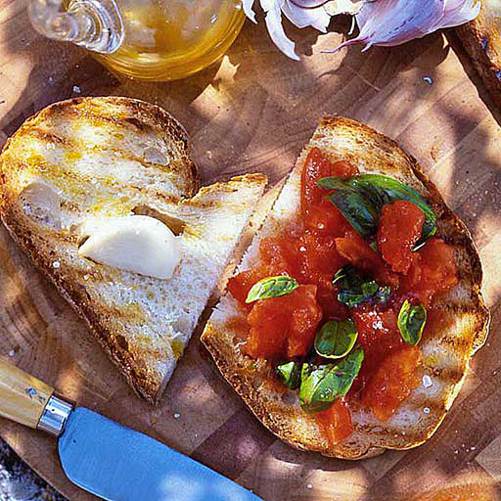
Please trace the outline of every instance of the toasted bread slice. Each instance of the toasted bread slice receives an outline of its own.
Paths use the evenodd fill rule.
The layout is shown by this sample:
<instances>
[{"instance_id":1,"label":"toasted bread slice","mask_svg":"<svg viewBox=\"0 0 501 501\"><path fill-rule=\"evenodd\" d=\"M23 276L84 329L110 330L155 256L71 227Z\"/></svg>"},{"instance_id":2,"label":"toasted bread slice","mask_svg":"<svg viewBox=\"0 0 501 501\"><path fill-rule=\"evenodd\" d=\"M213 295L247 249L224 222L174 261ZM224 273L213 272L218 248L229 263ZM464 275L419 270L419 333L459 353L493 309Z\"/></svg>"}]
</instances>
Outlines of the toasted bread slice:
<instances>
[{"instance_id":1,"label":"toasted bread slice","mask_svg":"<svg viewBox=\"0 0 501 501\"><path fill-rule=\"evenodd\" d=\"M298 161L268 217L244 257L238 271L246 270L258 263L260 239L274 234L294 219L300 207L301 170L311 147L318 147L333 159L348 160L362 171L389 175L415 188L430 202L438 217L438 235L454 247L461 282L446 295L437 299L436 304L443 316L440 329L426 335L420 344L424 360L424 372L431 378L432 386L419 386L388 422L380 422L368 411L360 410L353 413L354 433L338 446L330 447L318 428L313 416L301 410L296 392L282 392L273 375L271 364L263 360L256 361L241 352L242 330L246 328L245 314L230 294L225 295L211 316L202 335L202 341L213 357L222 374L241 396L259 420L282 440L297 448L319 452L324 455L348 459L357 459L376 455L387 449L406 449L419 445L431 436L444 418L462 385L470 358L485 341L489 316L480 293L481 271L479 259L470 235L463 223L448 209L437 190L421 170L414 159L408 155L394 142L366 126L353 120L339 117L323 119Z\"/></svg>"},{"instance_id":2,"label":"toasted bread slice","mask_svg":"<svg viewBox=\"0 0 501 501\"><path fill-rule=\"evenodd\" d=\"M501 5L498 0L482 0L482 6L479 16L471 22L458 28L457 32L466 50L472 59L477 70L482 78L494 101L498 107L501 107Z\"/></svg>"},{"instance_id":3,"label":"toasted bread slice","mask_svg":"<svg viewBox=\"0 0 501 501\"><path fill-rule=\"evenodd\" d=\"M266 178L259 174L243 176L197 190L198 184L196 170L190 159L186 132L170 115L157 106L125 97L76 99L54 104L27 121L7 143L2 154L0 167L2 195L0 210L3 222L13 237L41 271L47 275L86 322L108 354L138 393L152 402L157 401L172 373L210 296L227 265L252 212L264 189ZM79 236L76 230L84 220L134 214L152 215L163 221L176 233L181 233L181 262L171 280L161 280L99 264L78 255Z\"/></svg>"}]
</instances>

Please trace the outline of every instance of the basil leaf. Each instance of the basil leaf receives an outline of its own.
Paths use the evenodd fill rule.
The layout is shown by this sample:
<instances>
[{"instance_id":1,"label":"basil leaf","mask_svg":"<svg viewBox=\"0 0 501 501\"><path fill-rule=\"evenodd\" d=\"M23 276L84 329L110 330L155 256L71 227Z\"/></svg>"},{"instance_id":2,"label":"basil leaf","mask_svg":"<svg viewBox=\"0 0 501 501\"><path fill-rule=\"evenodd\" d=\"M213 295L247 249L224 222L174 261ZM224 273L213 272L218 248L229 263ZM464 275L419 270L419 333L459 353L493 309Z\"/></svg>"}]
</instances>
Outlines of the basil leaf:
<instances>
[{"instance_id":1,"label":"basil leaf","mask_svg":"<svg viewBox=\"0 0 501 501\"><path fill-rule=\"evenodd\" d=\"M348 265L340 269L334 276L332 283L338 287L338 292L337 299L350 308L352 308L368 301L374 301L380 303L385 303L388 299L391 293L390 287L386 286L381 286L374 280L362 277L352 266Z\"/></svg>"},{"instance_id":2,"label":"basil leaf","mask_svg":"<svg viewBox=\"0 0 501 501\"><path fill-rule=\"evenodd\" d=\"M300 386L301 370L301 364L297 362L292 361L280 364L276 367L276 372L279 379L284 385L291 389L296 389Z\"/></svg>"},{"instance_id":3,"label":"basil leaf","mask_svg":"<svg viewBox=\"0 0 501 501\"><path fill-rule=\"evenodd\" d=\"M408 344L413 345L417 345L421 339L427 318L427 313L425 307L421 304L414 305L407 300L405 300L401 307L398 315L397 324L403 340Z\"/></svg>"},{"instance_id":4,"label":"basil leaf","mask_svg":"<svg viewBox=\"0 0 501 501\"><path fill-rule=\"evenodd\" d=\"M348 189L349 186L347 184L344 180L338 177L327 177L317 180L317 186L329 190L341 190Z\"/></svg>"},{"instance_id":5,"label":"basil leaf","mask_svg":"<svg viewBox=\"0 0 501 501\"><path fill-rule=\"evenodd\" d=\"M364 194L380 209L385 204L397 200L404 200L412 202L422 210L425 216L425 221L423 225L421 240L416 244L419 246L426 240L435 234L437 230L435 213L422 196L415 190L409 186L391 177L375 174L361 174L363 175L351 177L348 183L351 187L361 189ZM375 203L377 199L380 203Z\"/></svg>"},{"instance_id":6,"label":"basil leaf","mask_svg":"<svg viewBox=\"0 0 501 501\"><path fill-rule=\"evenodd\" d=\"M426 240L435 234L437 230L435 213L422 196L415 190L409 186L393 178L377 174L363 174L358 176L354 176L347 180L334 177L322 178L316 183L322 188L336 190L329 198L343 214L353 227L364 237L370 236L376 232L379 212L385 204L398 200L404 200L412 202L422 210L425 216L421 239L416 243L415 250L422 246Z\"/></svg>"},{"instance_id":7,"label":"basil leaf","mask_svg":"<svg viewBox=\"0 0 501 501\"><path fill-rule=\"evenodd\" d=\"M341 212L345 218L357 232L365 238L375 233L378 222L378 210L358 191L347 187L343 189L338 189L329 195L329 199Z\"/></svg>"},{"instance_id":8,"label":"basil leaf","mask_svg":"<svg viewBox=\"0 0 501 501\"><path fill-rule=\"evenodd\" d=\"M352 320L339 321L333 320L325 323L317 334L314 343L314 347L317 354L326 358L335 359L341 358L347 355L353 348L357 339L358 335L355 325Z\"/></svg>"},{"instance_id":9,"label":"basil leaf","mask_svg":"<svg viewBox=\"0 0 501 501\"><path fill-rule=\"evenodd\" d=\"M308 364L303 364L301 375L301 383L299 391L299 396L301 407L308 412L316 412L327 409L335 400L344 396L347 394L360 370L364 356L363 348L358 348L350 353L347 357L337 364L330 364L317 366L313 366Z\"/></svg>"},{"instance_id":10,"label":"basil leaf","mask_svg":"<svg viewBox=\"0 0 501 501\"><path fill-rule=\"evenodd\" d=\"M378 213L377 207L374 207L370 200L366 199L360 191L350 186L349 182L337 177L328 177L317 180L317 185L325 189L336 190L327 197L340 211L357 232L364 236L368 236L374 233L377 227Z\"/></svg>"},{"instance_id":11,"label":"basil leaf","mask_svg":"<svg viewBox=\"0 0 501 501\"><path fill-rule=\"evenodd\" d=\"M281 275L264 278L253 285L248 294L246 299L246 303L250 303L259 300L273 298L283 296L291 293L299 286L298 282L293 278L287 275Z\"/></svg>"}]
</instances>

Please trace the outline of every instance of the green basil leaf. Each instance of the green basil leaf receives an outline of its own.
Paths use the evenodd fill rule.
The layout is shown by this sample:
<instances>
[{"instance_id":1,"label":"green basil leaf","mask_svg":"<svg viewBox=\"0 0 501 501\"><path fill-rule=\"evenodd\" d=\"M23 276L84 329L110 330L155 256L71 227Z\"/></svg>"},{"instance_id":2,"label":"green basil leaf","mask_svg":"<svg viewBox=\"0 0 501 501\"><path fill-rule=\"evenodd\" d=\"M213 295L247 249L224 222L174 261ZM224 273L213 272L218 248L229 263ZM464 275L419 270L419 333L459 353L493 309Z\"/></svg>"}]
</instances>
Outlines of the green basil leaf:
<instances>
[{"instance_id":1,"label":"green basil leaf","mask_svg":"<svg viewBox=\"0 0 501 501\"><path fill-rule=\"evenodd\" d=\"M339 363L316 366L307 364L303 364L301 375L301 382L299 392L299 396L301 407L308 412L316 412L327 409L335 400L344 396L347 394L360 370L364 357L364 353L362 348L357 348Z\"/></svg>"},{"instance_id":2,"label":"green basil leaf","mask_svg":"<svg viewBox=\"0 0 501 501\"><path fill-rule=\"evenodd\" d=\"M250 290L246 299L246 303L250 303L255 301L283 296L291 293L299 286L298 282L293 278L287 275L280 275L265 278L257 282Z\"/></svg>"},{"instance_id":3,"label":"green basil leaf","mask_svg":"<svg viewBox=\"0 0 501 501\"><path fill-rule=\"evenodd\" d=\"M391 177L375 174L361 174L363 175L351 177L348 183L351 187L360 189L372 202L379 209L385 204L397 200L404 200L412 202L422 210L425 216L425 220L422 231L422 237L416 246L421 246L424 241L434 235L437 230L435 213L422 196L415 190L409 186Z\"/></svg>"},{"instance_id":4,"label":"green basil leaf","mask_svg":"<svg viewBox=\"0 0 501 501\"><path fill-rule=\"evenodd\" d=\"M370 280L362 283L362 292L364 296L371 297L375 295L378 291L379 287L378 283L374 280Z\"/></svg>"},{"instance_id":5,"label":"green basil leaf","mask_svg":"<svg viewBox=\"0 0 501 501\"><path fill-rule=\"evenodd\" d=\"M324 324L315 337L314 347L317 354L326 358L335 359L341 358L347 355L353 348L357 339L358 335L355 325L351 319L341 321L332 320Z\"/></svg>"},{"instance_id":6,"label":"green basil leaf","mask_svg":"<svg viewBox=\"0 0 501 501\"><path fill-rule=\"evenodd\" d=\"M337 300L344 304L350 308L353 308L361 304L370 300L373 296L373 294L358 293L355 291L346 290L342 290L338 293Z\"/></svg>"},{"instance_id":7,"label":"green basil leaf","mask_svg":"<svg viewBox=\"0 0 501 501\"><path fill-rule=\"evenodd\" d=\"M422 210L425 216L421 239L416 243L415 250L422 246L426 240L435 234L437 230L435 213L422 196L415 190L409 186L393 178L377 174L363 174L358 176L354 176L347 180L334 177L322 178L317 183L320 187L331 190L337 190L328 197L339 209L357 232L366 237L376 233L378 216L384 204L399 200L404 200L412 202Z\"/></svg>"},{"instance_id":8,"label":"green basil leaf","mask_svg":"<svg viewBox=\"0 0 501 501\"><path fill-rule=\"evenodd\" d=\"M338 189L329 195L329 199L341 212L345 218L358 233L365 238L375 233L377 229L378 219L378 210L358 191L347 187L344 189Z\"/></svg>"},{"instance_id":9,"label":"green basil leaf","mask_svg":"<svg viewBox=\"0 0 501 501\"><path fill-rule=\"evenodd\" d=\"M329 190L340 190L347 189L347 185L343 179L339 177L326 177L318 180L317 182L317 186Z\"/></svg>"},{"instance_id":10,"label":"green basil leaf","mask_svg":"<svg viewBox=\"0 0 501 501\"><path fill-rule=\"evenodd\" d=\"M284 363L280 364L276 367L276 372L279 379L284 385L291 389L296 389L300 386L301 372L301 364L294 361Z\"/></svg>"},{"instance_id":11,"label":"green basil leaf","mask_svg":"<svg viewBox=\"0 0 501 501\"><path fill-rule=\"evenodd\" d=\"M397 324L403 340L408 344L413 345L417 345L421 339L427 318L427 313L425 307L421 304L414 305L407 300L405 300L401 307L398 315Z\"/></svg>"},{"instance_id":12,"label":"green basil leaf","mask_svg":"<svg viewBox=\"0 0 501 501\"><path fill-rule=\"evenodd\" d=\"M332 283L338 287L338 292L337 299L350 308L352 308L368 301L374 301L380 303L385 303L388 299L391 293L390 287L386 286L381 286L374 280L366 278L359 274L354 267L347 265L339 270L334 276Z\"/></svg>"}]
</instances>

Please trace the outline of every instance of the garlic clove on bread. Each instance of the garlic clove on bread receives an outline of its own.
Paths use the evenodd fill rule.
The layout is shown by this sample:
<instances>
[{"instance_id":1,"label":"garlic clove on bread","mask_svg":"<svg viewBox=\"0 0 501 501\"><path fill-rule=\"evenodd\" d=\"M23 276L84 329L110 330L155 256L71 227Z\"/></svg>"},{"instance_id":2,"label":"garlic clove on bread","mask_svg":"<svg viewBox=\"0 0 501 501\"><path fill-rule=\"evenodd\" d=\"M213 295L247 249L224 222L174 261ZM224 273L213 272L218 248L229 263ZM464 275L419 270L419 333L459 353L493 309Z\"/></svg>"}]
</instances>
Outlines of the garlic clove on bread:
<instances>
[{"instance_id":1,"label":"garlic clove on bread","mask_svg":"<svg viewBox=\"0 0 501 501\"><path fill-rule=\"evenodd\" d=\"M168 226L157 219L144 215L130 215L130 216L102 218L87 220L79 226L79 234L83 242L79 247L78 254L93 261L119 269L161 279L167 279L171 278L181 259L180 243Z\"/></svg>"}]
</instances>

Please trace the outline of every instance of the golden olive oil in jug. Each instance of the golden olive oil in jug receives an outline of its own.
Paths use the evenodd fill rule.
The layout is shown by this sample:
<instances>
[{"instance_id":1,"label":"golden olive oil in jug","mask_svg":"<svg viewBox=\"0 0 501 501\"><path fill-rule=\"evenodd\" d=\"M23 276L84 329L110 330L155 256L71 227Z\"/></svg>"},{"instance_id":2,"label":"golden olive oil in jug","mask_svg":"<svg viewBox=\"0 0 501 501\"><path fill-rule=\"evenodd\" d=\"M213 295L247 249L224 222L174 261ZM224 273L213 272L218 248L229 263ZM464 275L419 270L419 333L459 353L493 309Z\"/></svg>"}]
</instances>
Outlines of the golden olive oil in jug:
<instances>
[{"instance_id":1,"label":"golden olive oil in jug","mask_svg":"<svg viewBox=\"0 0 501 501\"><path fill-rule=\"evenodd\" d=\"M63 12L54 10L55 0L32 0L30 6L30 16L33 24L37 30L54 39L70 41L96 52L98 59L111 69L134 78L153 81L162 81L183 78L203 69L217 60L226 52L241 30L245 18L240 0L71 0Z\"/></svg>"}]
</instances>

